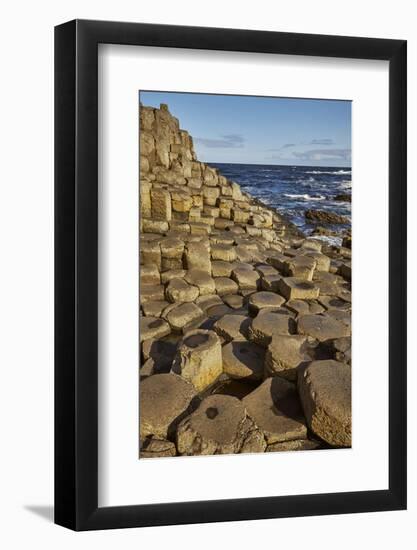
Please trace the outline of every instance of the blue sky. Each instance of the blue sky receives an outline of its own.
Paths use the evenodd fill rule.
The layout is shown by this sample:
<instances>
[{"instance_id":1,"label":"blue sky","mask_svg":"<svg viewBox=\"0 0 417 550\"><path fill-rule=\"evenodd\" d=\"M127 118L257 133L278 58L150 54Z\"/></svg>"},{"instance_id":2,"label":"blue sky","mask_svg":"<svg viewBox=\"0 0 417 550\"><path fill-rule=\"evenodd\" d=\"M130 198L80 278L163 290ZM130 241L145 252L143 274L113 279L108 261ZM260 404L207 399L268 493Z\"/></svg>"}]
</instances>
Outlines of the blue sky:
<instances>
[{"instance_id":1,"label":"blue sky","mask_svg":"<svg viewBox=\"0 0 417 550\"><path fill-rule=\"evenodd\" d=\"M171 113L179 119L181 127L189 132L193 137L196 152L199 160L209 162L325 166L351 166L351 101L345 101L277 98L245 96L197 94L169 92L140 92L140 101L145 105L159 107L159 103L167 103Z\"/></svg>"}]
</instances>

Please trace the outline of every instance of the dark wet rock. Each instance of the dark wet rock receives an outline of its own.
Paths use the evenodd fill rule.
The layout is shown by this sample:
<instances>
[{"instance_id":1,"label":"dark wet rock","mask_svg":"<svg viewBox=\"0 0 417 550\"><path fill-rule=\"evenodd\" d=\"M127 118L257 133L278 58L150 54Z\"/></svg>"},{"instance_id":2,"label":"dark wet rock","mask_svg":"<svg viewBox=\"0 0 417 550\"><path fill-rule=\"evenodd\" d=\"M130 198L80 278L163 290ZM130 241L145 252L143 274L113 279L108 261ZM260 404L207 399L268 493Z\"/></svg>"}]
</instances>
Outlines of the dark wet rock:
<instances>
[{"instance_id":1,"label":"dark wet rock","mask_svg":"<svg viewBox=\"0 0 417 550\"><path fill-rule=\"evenodd\" d=\"M350 194L339 194L335 196L333 200L337 201L346 202L351 202L351 198L352 198Z\"/></svg>"},{"instance_id":2,"label":"dark wet rock","mask_svg":"<svg viewBox=\"0 0 417 550\"><path fill-rule=\"evenodd\" d=\"M336 224L349 224L350 222L348 218L337 214L332 212L321 210L315 210L311 209L305 211L305 217L307 221L320 223L323 224L327 224L331 225Z\"/></svg>"}]
</instances>

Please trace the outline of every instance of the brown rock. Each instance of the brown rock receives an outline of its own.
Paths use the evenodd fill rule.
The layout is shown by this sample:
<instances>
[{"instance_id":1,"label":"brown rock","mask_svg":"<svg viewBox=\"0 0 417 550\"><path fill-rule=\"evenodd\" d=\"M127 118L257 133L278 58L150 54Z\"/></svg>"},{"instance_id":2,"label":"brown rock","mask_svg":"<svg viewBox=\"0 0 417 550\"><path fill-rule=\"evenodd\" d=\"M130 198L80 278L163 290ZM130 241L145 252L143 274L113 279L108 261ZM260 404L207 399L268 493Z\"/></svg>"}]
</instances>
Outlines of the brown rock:
<instances>
[{"instance_id":1,"label":"brown rock","mask_svg":"<svg viewBox=\"0 0 417 550\"><path fill-rule=\"evenodd\" d=\"M152 218L155 220L159 220L170 221L172 216L171 200L171 196L168 190L161 188L157 188L153 187L151 191L151 208Z\"/></svg>"},{"instance_id":2,"label":"brown rock","mask_svg":"<svg viewBox=\"0 0 417 550\"><path fill-rule=\"evenodd\" d=\"M188 270L194 269L198 269L206 272L211 275L210 244L208 240L201 240L197 242L188 242L185 249L185 263Z\"/></svg>"},{"instance_id":3,"label":"brown rock","mask_svg":"<svg viewBox=\"0 0 417 550\"><path fill-rule=\"evenodd\" d=\"M263 376L265 350L261 347L251 342L243 341L233 341L223 347L222 353L223 357L223 370L232 378L238 379L261 380Z\"/></svg>"},{"instance_id":4,"label":"brown rock","mask_svg":"<svg viewBox=\"0 0 417 550\"><path fill-rule=\"evenodd\" d=\"M260 276L258 272L254 270L250 270L245 268L240 267L236 267L232 272L232 278L238 285L240 290L249 290L251 289L256 290L260 282Z\"/></svg>"},{"instance_id":5,"label":"brown rock","mask_svg":"<svg viewBox=\"0 0 417 550\"><path fill-rule=\"evenodd\" d=\"M158 317L160 317L163 311L166 307L168 304L168 302L164 300L159 300L155 301L149 301L142 304L142 309L145 316Z\"/></svg>"},{"instance_id":6,"label":"brown rock","mask_svg":"<svg viewBox=\"0 0 417 550\"><path fill-rule=\"evenodd\" d=\"M310 210L305 210L305 216L306 220L313 222L317 222L323 224L349 224L350 222L348 218L331 212L320 210Z\"/></svg>"},{"instance_id":7,"label":"brown rock","mask_svg":"<svg viewBox=\"0 0 417 550\"><path fill-rule=\"evenodd\" d=\"M261 311L265 309L275 309L280 307L285 301L285 300L282 296L272 292L262 291L260 292L256 292L251 295L248 302L249 313L253 316L255 316Z\"/></svg>"},{"instance_id":8,"label":"brown rock","mask_svg":"<svg viewBox=\"0 0 417 550\"><path fill-rule=\"evenodd\" d=\"M299 439L301 440L296 440L277 443L270 445L266 448L266 452L276 452L297 451L314 450L320 448L320 442L307 439Z\"/></svg>"},{"instance_id":9,"label":"brown rock","mask_svg":"<svg viewBox=\"0 0 417 550\"><path fill-rule=\"evenodd\" d=\"M203 311L196 305L192 303L187 303L176 306L167 313L166 318L170 325L173 330L178 332L186 330L187 326L201 318L203 318Z\"/></svg>"},{"instance_id":10,"label":"brown rock","mask_svg":"<svg viewBox=\"0 0 417 550\"><path fill-rule=\"evenodd\" d=\"M216 290L214 279L205 271L197 269L193 269L188 271L185 277L185 281L194 286L198 288L200 297L201 296L213 294L217 291Z\"/></svg>"},{"instance_id":11,"label":"brown rock","mask_svg":"<svg viewBox=\"0 0 417 550\"><path fill-rule=\"evenodd\" d=\"M274 377L266 380L255 390L242 399L242 403L246 408L249 415L263 433L268 445L280 442L291 440L305 439L307 435L307 430L300 405L295 385L282 378Z\"/></svg>"},{"instance_id":12,"label":"brown rock","mask_svg":"<svg viewBox=\"0 0 417 550\"><path fill-rule=\"evenodd\" d=\"M297 370L302 363L311 359L307 353L307 337L296 335L286 335L274 333L272 336L271 342L268 347L265 358L265 374L268 376L279 376L294 381L297 379Z\"/></svg>"},{"instance_id":13,"label":"brown rock","mask_svg":"<svg viewBox=\"0 0 417 550\"><path fill-rule=\"evenodd\" d=\"M152 435L164 439L173 435L178 424L192 409L192 403L196 396L195 390L193 386L182 378L174 374L157 374L147 378L140 382L140 434L142 438Z\"/></svg>"},{"instance_id":14,"label":"brown rock","mask_svg":"<svg viewBox=\"0 0 417 550\"><path fill-rule=\"evenodd\" d=\"M189 332L185 335L178 348L177 353L172 368L172 372L181 375L184 379L193 384L197 391L200 392L212 384L222 374L222 353L220 341L216 333L212 331L198 329Z\"/></svg>"},{"instance_id":15,"label":"brown rock","mask_svg":"<svg viewBox=\"0 0 417 550\"><path fill-rule=\"evenodd\" d=\"M214 279L216 291L219 296L228 295L233 294L238 292L239 288L236 282L230 278L224 277L217 277Z\"/></svg>"},{"instance_id":16,"label":"brown rock","mask_svg":"<svg viewBox=\"0 0 417 550\"><path fill-rule=\"evenodd\" d=\"M188 284L185 280L181 279L172 279L168 284L165 291L166 297L170 302L193 302L199 295L199 289L195 286Z\"/></svg>"},{"instance_id":17,"label":"brown rock","mask_svg":"<svg viewBox=\"0 0 417 550\"><path fill-rule=\"evenodd\" d=\"M168 335L171 332L168 323L162 319L154 317L140 317L140 340L141 342L150 338L161 338Z\"/></svg>"},{"instance_id":18,"label":"brown rock","mask_svg":"<svg viewBox=\"0 0 417 550\"><path fill-rule=\"evenodd\" d=\"M140 290L140 300L141 304L145 304L146 302L153 301L163 301L165 297L164 294L164 289L163 285L141 285Z\"/></svg>"},{"instance_id":19,"label":"brown rock","mask_svg":"<svg viewBox=\"0 0 417 550\"><path fill-rule=\"evenodd\" d=\"M252 320L249 317L242 315L229 314L222 317L214 324L213 329L224 341L229 342L233 340L246 340L248 336L248 330Z\"/></svg>"},{"instance_id":20,"label":"brown rock","mask_svg":"<svg viewBox=\"0 0 417 550\"><path fill-rule=\"evenodd\" d=\"M177 447L180 454L185 455L205 455L238 453L254 424L247 422L247 416L245 408L239 399L225 395L213 395L204 399L196 411L187 418L182 421L178 428L177 435Z\"/></svg>"},{"instance_id":21,"label":"brown rock","mask_svg":"<svg viewBox=\"0 0 417 550\"><path fill-rule=\"evenodd\" d=\"M326 340L348 336L350 335L350 330L348 326L342 322L334 318L323 315L304 315L298 318L297 329L299 334L308 335L322 342Z\"/></svg>"},{"instance_id":22,"label":"brown rock","mask_svg":"<svg viewBox=\"0 0 417 550\"><path fill-rule=\"evenodd\" d=\"M160 439L153 437L147 437L142 443L140 451L140 458L144 458L171 457L176 456L176 448L174 443L169 441L165 439Z\"/></svg>"},{"instance_id":23,"label":"brown rock","mask_svg":"<svg viewBox=\"0 0 417 550\"><path fill-rule=\"evenodd\" d=\"M215 277L230 277L234 264L229 262L217 260L216 261L212 261L212 276Z\"/></svg>"},{"instance_id":24,"label":"brown rock","mask_svg":"<svg viewBox=\"0 0 417 550\"><path fill-rule=\"evenodd\" d=\"M156 264L148 264L140 266L140 281L141 285L151 284L152 285L158 285L161 283L159 270Z\"/></svg>"},{"instance_id":25,"label":"brown rock","mask_svg":"<svg viewBox=\"0 0 417 550\"><path fill-rule=\"evenodd\" d=\"M298 379L298 386L300 397L308 424L312 431L322 439L331 445L336 446L351 447L351 368L346 364L331 360L315 361L307 365Z\"/></svg>"},{"instance_id":26,"label":"brown rock","mask_svg":"<svg viewBox=\"0 0 417 550\"><path fill-rule=\"evenodd\" d=\"M297 277L285 277L280 280L278 284L279 292L283 296L288 300L298 299L307 300L313 300L318 298L319 294L319 290L312 282L296 278Z\"/></svg>"},{"instance_id":27,"label":"brown rock","mask_svg":"<svg viewBox=\"0 0 417 550\"><path fill-rule=\"evenodd\" d=\"M265 309L264 308L252 322L249 327L248 334L249 339L261 346L266 347L271 343L272 337L275 334L288 335L294 332L295 323L291 316L282 312L281 310Z\"/></svg>"}]
</instances>

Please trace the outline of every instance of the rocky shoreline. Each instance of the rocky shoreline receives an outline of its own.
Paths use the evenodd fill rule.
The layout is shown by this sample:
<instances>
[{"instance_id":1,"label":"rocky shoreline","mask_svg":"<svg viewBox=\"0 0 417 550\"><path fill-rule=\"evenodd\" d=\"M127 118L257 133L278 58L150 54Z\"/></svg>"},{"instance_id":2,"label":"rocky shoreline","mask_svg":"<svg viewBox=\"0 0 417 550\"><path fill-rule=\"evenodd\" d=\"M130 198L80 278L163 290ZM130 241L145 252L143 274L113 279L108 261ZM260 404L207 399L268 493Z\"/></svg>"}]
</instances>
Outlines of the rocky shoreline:
<instances>
[{"instance_id":1,"label":"rocky shoreline","mask_svg":"<svg viewBox=\"0 0 417 550\"><path fill-rule=\"evenodd\" d=\"M179 127L179 122L162 103L159 109L140 106L140 458L280 451L344 447L351 446L351 284L351 239L345 238L343 247L329 246L317 239L305 236L282 216L241 190L239 185L225 178L215 169L197 160L191 136Z\"/></svg>"}]
</instances>

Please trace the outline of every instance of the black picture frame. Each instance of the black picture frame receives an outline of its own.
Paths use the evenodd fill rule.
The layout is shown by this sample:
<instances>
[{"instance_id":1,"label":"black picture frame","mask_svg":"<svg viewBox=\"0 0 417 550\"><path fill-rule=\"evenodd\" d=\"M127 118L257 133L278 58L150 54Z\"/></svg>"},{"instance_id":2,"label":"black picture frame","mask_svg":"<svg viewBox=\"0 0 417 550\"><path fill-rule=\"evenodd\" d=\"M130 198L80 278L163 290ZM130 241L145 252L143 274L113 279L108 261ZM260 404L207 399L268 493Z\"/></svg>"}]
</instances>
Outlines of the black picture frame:
<instances>
[{"instance_id":1,"label":"black picture frame","mask_svg":"<svg viewBox=\"0 0 417 550\"><path fill-rule=\"evenodd\" d=\"M226 29L78 20L74 20L55 27L55 341L55 523L74 530L87 530L257 519L406 509L406 40L395 40ZM97 349L98 299L98 44L136 45L329 57L382 60L389 61L389 488L385 490L254 498L112 507L98 507L98 353Z\"/></svg>"}]
</instances>

